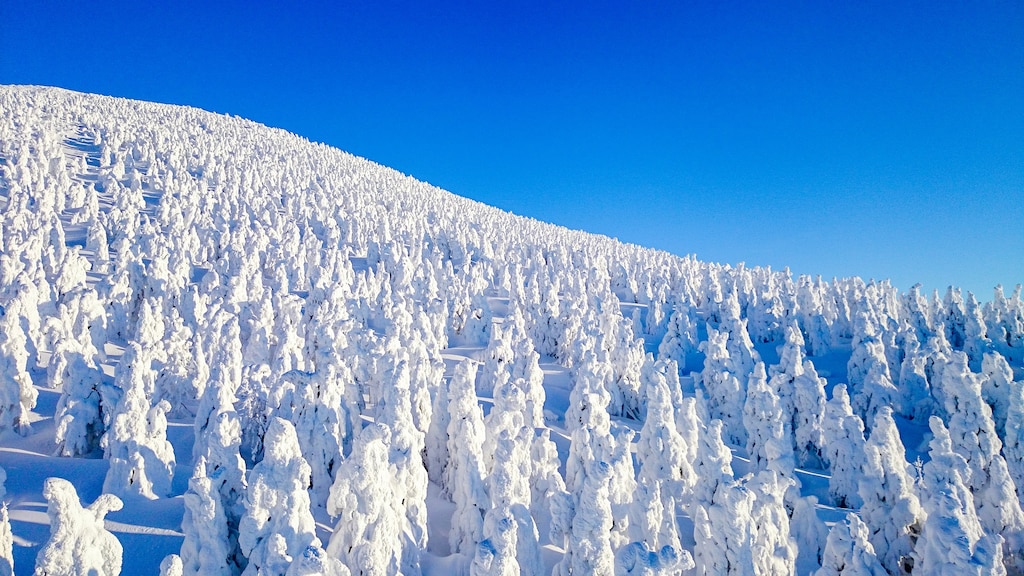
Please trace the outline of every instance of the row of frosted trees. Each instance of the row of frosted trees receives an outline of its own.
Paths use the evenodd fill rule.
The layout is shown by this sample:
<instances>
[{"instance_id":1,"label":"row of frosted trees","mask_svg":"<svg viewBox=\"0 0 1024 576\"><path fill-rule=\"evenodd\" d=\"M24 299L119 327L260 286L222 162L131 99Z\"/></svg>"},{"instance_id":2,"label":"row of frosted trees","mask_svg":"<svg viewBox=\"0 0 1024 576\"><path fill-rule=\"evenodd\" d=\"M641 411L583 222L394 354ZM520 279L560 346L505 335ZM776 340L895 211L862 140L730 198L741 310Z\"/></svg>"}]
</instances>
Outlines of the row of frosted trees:
<instances>
[{"instance_id":1,"label":"row of frosted trees","mask_svg":"<svg viewBox=\"0 0 1024 576\"><path fill-rule=\"evenodd\" d=\"M181 554L165 561L166 573L417 573L427 543L426 494L432 481L454 505L448 549L480 574L540 573L540 546L548 541L566 551L557 573L775 573L854 565L896 573L939 564L1021 568L1020 508L1004 503L1024 478L1021 386L1010 367L1024 362L1024 309L1019 290L982 305L952 289L941 299L857 279L824 281L763 269L707 264L509 215L448 194L344 153L247 122L191 110L38 89L3 88L0 127L0 191L6 203L0 233L0 430L29 434L37 382L62 391L54 416L56 455L109 459L104 493L122 499L167 497L176 463L166 435L168 418L195 420ZM826 534L811 498L800 497L796 467L829 470L832 503L860 511ZM545 417L542 358L570 368L573 388L563 422ZM928 422L934 435L929 463L919 470L907 462L894 418ZM827 387L810 360L834 350L852 350L846 386ZM461 363L446 379L441 351L452 346L483 348L482 361ZM338 519L329 541L319 541L312 518L318 508ZM773 342L781 345L780 364L765 367L753 346ZM71 508L66 485L53 482L52 518ZM692 518L696 553L684 550L677 516ZM729 444L747 451L750 474L736 478ZM560 461L550 430L564 427L569 455ZM696 397L683 397L679 375L694 370ZM613 417L638 421L638 434L612 422ZM493 399L485 417L479 398ZM102 371L116 362L113 380Z\"/></svg>"}]
</instances>

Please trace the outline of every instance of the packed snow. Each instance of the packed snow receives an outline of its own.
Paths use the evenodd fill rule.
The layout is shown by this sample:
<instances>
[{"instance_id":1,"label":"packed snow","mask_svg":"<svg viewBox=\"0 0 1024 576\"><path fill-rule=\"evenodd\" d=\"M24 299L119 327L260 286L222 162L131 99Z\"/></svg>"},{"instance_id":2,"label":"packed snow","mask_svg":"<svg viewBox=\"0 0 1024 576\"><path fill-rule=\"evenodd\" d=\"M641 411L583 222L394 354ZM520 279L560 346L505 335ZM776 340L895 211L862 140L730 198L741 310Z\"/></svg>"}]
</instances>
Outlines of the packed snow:
<instances>
[{"instance_id":1,"label":"packed snow","mask_svg":"<svg viewBox=\"0 0 1024 576\"><path fill-rule=\"evenodd\" d=\"M446 192L344 152L241 119L190 109L41 88L6 86L0 94L0 574L440 575L1017 574L1024 572L1024 517L1017 491L1024 479L1024 306L1019 285L1009 296L999 286L985 303L952 287L942 296L855 278L826 280L763 268L706 263L518 217Z\"/></svg>"}]
</instances>

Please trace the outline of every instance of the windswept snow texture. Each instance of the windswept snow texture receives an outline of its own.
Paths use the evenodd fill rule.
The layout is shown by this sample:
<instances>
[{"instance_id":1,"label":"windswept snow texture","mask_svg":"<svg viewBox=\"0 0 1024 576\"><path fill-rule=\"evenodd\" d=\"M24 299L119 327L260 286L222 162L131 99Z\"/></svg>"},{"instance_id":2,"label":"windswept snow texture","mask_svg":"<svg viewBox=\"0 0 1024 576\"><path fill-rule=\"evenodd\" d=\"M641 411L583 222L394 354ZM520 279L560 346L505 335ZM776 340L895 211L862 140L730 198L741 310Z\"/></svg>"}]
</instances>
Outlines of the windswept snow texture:
<instances>
[{"instance_id":1,"label":"windswept snow texture","mask_svg":"<svg viewBox=\"0 0 1024 576\"><path fill-rule=\"evenodd\" d=\"M1024 479L1024 308L1019 285L1009 297L998 287L987 304L956 289L930 296L856 278L825 280L765 269L705 263L519 217L461 198L341 151L241 119L190 109L31 87L0 87L0 480L0 572L58 574L424 574L791 574L1020 573L1024 566L1024 519L1016 489Z\"/></svg>"}]
</instances>

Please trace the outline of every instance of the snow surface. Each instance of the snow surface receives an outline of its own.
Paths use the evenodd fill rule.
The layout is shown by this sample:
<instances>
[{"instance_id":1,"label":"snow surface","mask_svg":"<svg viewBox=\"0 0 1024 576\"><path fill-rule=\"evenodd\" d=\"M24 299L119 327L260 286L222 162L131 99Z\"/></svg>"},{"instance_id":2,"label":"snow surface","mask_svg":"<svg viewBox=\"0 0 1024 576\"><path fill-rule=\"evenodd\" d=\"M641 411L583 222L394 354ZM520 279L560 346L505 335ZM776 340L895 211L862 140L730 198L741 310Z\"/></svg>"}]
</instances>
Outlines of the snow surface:
<instances>
[{"instance_id":1,"label":"snow surface","mask_svg":"<svg viewBox=\"0 0 1024 576\"><path fill-rule=\"evenodd\" d=\"M514 216L459 197L340 151L238 118L191 109L32 87L0 87L0 466L0 572L62 574L242 573L251 574L808 574L891 573L1020 573L1024 566L1024 522L1015 485L1024 479L1024 308L1019 289L983 304L953 288L943 297L898 291L885 282L797 277L783 271L706 263Z\"/></svg>"}]
</instances>

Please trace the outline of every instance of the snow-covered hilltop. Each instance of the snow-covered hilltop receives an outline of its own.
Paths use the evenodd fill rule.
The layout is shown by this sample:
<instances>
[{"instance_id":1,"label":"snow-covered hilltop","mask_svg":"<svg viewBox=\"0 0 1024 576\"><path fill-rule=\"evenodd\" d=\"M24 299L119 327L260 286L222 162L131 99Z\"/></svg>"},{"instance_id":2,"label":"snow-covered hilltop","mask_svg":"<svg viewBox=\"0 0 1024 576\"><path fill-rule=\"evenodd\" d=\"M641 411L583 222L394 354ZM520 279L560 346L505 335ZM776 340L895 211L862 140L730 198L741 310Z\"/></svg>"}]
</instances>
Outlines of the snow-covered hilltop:
<instances>
[{"instance_id":1,"label":"snow-covered hilltop","mask_svg":"<svg viewBox=\"0 0 1024 576\"><path fill-rule=\"evenodd\" d=\"M1020 288L984 303L955 289L929 297L856 278L828 281L765 269L716 265L522 218L458 197L347 153L244 120L191 109L32 87L0 87L0 500L0 573L79 574L558 574L989 574L1024 571L1024 518L1016 488L1024 483L1024 308Z\"/></svg>"}]
</instances>

